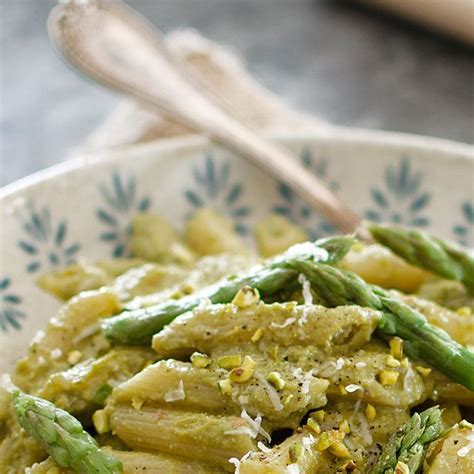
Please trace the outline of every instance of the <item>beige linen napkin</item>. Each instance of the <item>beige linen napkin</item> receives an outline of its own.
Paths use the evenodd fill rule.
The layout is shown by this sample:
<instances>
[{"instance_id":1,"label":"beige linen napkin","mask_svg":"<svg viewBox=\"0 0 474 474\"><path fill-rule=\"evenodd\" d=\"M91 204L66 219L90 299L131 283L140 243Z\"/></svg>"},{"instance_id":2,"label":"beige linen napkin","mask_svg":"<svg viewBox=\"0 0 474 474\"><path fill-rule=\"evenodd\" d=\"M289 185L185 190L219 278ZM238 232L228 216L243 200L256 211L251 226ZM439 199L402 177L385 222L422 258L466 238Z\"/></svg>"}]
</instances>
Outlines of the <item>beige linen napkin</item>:
<instances>
[{"instance_id":1,"label":"beige linen napkin","mask_svg":"<svg viewBox=\"0 0 474 474\"><path fill-rule=\"evenodd\" d=\"M236 53L205 38L193 30L180 30L170 33L165 39L166 45L179 64L186 77L197 86L202 83L206 84L205 90L213 90L211 99L234 117L247 125L264 133L279 133L293 131L302 131L319 130L330 126L322 120L292 110L279 99L260 85L257 81L250 76L241 60ZM125 99L86 141L79 151L93 151L119 148L158 139L189 134L193 132L142 106Z\"/></svg>"}]
</instances>

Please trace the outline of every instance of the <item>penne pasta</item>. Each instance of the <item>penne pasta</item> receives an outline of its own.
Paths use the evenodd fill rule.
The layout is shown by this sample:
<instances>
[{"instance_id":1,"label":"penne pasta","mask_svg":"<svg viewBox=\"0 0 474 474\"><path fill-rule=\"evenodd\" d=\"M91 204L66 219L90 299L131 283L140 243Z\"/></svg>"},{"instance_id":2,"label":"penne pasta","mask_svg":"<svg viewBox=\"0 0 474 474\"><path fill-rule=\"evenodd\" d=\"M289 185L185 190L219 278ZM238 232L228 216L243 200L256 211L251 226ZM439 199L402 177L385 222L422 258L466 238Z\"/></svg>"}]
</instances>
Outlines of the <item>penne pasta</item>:
<instances>
[{"instance_id":1,"label":"penne pasta","mask_svg":"<svg viewBox=\"0 0 474 474\"><path fill-rule=\"evenodd\" d=\"M38 395L55 403L58 407L69 411L90 424L90 418L93 412L103 405L107 397L111 394L114 387L131 377L156 358L152 351L144 348L118 348L97 359L89 359L72 367L68 370L51 375L44 387L39 390Z\"/></svg>"},{"instance_id":2,"label":"penne pasta","mask_svg":"<svg viewBox=\"0 0 474 474\"><path fill-rule=\"evenodd\" d=\"M182 357L190 354L195 350L208 353L215 347L237 343L254 342L255 347L264 344L268 346L275 345L286 347L295 345L312 346L319 348L329 355L344 354L358 349L368 342L380 318L380 312L351 306L332 309L316 306L297 305L293 303L275 303L270 305L261 304L246 308L237 309L235 305L214 305L199 307L192 312L179 317L153 338L153 348L163 357ZM254 336L257 331L262 332L257 341Z\"/></svg>"},{"instance_id":3,"label":"penne pasta","mask_svg":"<svg viewBox=\"0 0 474 474\"><path fill-rule=\"evenodd\" d=\"M104 450L120 460L123 464L123 473L126 474L185 474L207 474L222 473L226 471L218 467L208 465L180 457L171 456L163 454L155 454L142 452L128 451L121 451L105 448Z\"/></svg>"},{"instance_id":4,"label":"penne pasta","mask_svg":"<svg viewBox=\"0 0 474 474\"><path fill-rule=\"evenodd\" d=\"M0 388L0 474L38 474L209 474L227 472L246 474L422 473L471 472L473 455L474 359L468 347L474 345L473 314L469 305L450 311L471 298L474 261L468 252L416 231L402 231L372 225L378 234L397 235L389 242L408 260L452 279L444 293L445 281L433 283L431 274L407 263L382 246L354 246L354 236L340 236L300 244L261 264L236 232L233 223L213 210L202 209L188 222L184 238L159 216L141 214L134 219L131 240L126 247L138 258L100 261L94 265L79 263L43 277L41 285L62 298L73 296L37 337L12 375L15 386L6 378L6 389ZM266 257L306 238L303 231L280 216L272 216L261 223L256 231L258 251ZM436 302L403 292L419 289ZM365 281L345 268L356 271Z\"/></svg>"},{"instance_id":5,"label":"penne pasta","mask_svg":"<svg viewBox=\"0 0 474 474\"><path fill-rule=\"evenodd\" d=\"M110 416L110 423L112 431L132 449L166 453L171 455L180 456L221 467L227 470L231 467L228 463L228 459L232 457L242 457L245 453L256 449L256 441L248 434L243 431L241 435L232 433L247 426L245 421L238 417L217 416L170 409L142 407L139 411L131 407L118 405L114 407Z\"/></svg>"},{"instance_id":6,"label":"penne pasta","mask_svg":"<svg viewBox=\"0 0 474 474\"><path fill-rule=\"evenodd\" d=\"M28 351L28 355L19 362L12 376L13 382L25 391L34 392L40 388L48 376L56 372L68 369L71 365L68 360L70 353L76 350L82 351L83 357L94 357L109 348L109 344L100 332L100 319L116 314L122 307L116 294L108 289L102 289L85 292L71 299L48 324L46 330L38 333Z\"/></svg>"},{"instance_id":7,"label":"penne pasta","mask_svg":"<svg viewBox=\"0 0 474 474\"><path fill-rule=\"evenodd\" d=\"M190 364L172 360L165 360L151 365L129 380L117 387L113 394L114 403L120 403L129 402L135 405L148 404L168 404L174 408L188 409L197 411L201 410L208 413L237 414L241 411L230 402L228 398L218 390L219 372L196 368ZM178 387L182 382L185 395L184 399L166 402L167 395Z\"/></svg>"}]
</instances>

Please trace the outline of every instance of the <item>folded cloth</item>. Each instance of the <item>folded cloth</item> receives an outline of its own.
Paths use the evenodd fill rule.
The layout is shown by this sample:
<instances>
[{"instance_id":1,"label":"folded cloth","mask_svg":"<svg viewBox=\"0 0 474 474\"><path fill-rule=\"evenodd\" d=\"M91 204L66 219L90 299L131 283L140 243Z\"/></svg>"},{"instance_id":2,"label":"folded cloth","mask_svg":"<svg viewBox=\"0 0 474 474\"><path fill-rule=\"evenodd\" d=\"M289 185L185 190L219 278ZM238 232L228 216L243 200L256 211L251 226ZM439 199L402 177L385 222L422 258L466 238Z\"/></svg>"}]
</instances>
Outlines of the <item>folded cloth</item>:
<instances>
[{"instance_id":1,"label":"folded cloth","mask_svg":"<svg viewBox=\"0 0 474 474\"><path fill-rule=\"evenodd\" d=\"M310 131L330 127L327 123L317 118L294 111L250 76L239 56L234 52L205 38L194 30L180 30L170 33L165 39L166 45L185 76L196 86L207 94L208 98L244 124L263 133L279 133L291 131ZM129 100L123 100L105 121L86 141L81 147L81 151L92 151L117 148L158 139L196 133L143 106Z\"/></svg>"}]
</instances>

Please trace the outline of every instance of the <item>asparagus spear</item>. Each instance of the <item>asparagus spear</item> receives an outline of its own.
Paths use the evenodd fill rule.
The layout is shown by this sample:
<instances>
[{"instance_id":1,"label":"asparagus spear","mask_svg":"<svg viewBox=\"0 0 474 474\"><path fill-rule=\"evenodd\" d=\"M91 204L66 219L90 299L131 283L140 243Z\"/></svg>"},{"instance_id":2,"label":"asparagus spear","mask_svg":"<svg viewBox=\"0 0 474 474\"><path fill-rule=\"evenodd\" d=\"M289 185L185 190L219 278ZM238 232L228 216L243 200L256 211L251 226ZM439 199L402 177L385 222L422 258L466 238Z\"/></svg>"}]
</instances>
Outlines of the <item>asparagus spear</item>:
<instances>
[{"instance_id":1,"label":"asparagus spear","mask_svg":"<svg viewBox=\"0 0 474 474\"><path fill-rule=\"evenodd\" d=\"M437 407L432 407L420 413L416 413L401 427L391 437L385 446L381 455L370 474L391 474L395 472L400 472L417 473L423 462L429 443L437 439L441 434L442 429L441 416L442 411ZM397 466L403 466L405 470L395 471Z\"/></svg>"},{"instance_id":2,"label":"asparagus spear","mask_svg":"<svg viewBox=\"0 0 474 474\"><path fill-rule=\"evenodd\" d=\"M446 278L461 281L467 287L470 292L474 294L474 255L454 244L440 239L420 231L393 226L370 224L369 229L374 239L394 252L408 262Z\"/></svg>"},{"instance_id":3,"label":"asparagus spear","mask_svg":"<svg viewBox=\"0 0 474 474\"><path fill-rule=\"evenodd\" d=\"M338 306L352 304L373 308L382 311L383 315L379 323L377 333L385 339L397 336L404 340L404 348L408 355L416 359L422 359L431 364L454 381L474 391L474 353L450 338L446 332L429 324L422 314L399 300L387 291L373 285L368 284L354 273L327 265L302 260L293 262L293 268L299 272L304 273L310 282L312 290L329 306Z\"/></svg>"},{"instance_id":4,"label":"asparagus spear","mask_svg":"<svg viewBox=\"0 0 474 474\"><path fill-rule=\"evenodd\" d=\"M33 437L45 446L49 454L60 467L71 468L76 472L82 474L96 473L101 474L114 474L123 472L122 463L116 459L110 454L100 450L97 443L83 428L80 422L67 412L56 407L50 402L40 398L31 396L16 390L13 395L13 402L20 425Z\"/></svg>"},{"instance_id":5,"label":"asparagus spear","mask_svg":"<svg viewBox=\"0 0 474 474\"><path fill-rule=\"evenodd\" d=\"M107 338L114 342L125 344L148 344L152 336L179 315L191 310L203 301L209 300L213 303L229 303L239 290L245 286L250 286L258 290L265 297L285 288L296 279L297 274L291 267L291 262L296 259L310 262L317 261L324 261L331 264L340 261L347 253L355 241L352 235L317 240L314 244L309 242L295 245L283 254L275 258L266 264L250 270L245 274L235 277L231 277L196 293L177 300L173 300L138 310L125 311L118 315L103 321L102 328Z\"/></svg>"}]
</instances>

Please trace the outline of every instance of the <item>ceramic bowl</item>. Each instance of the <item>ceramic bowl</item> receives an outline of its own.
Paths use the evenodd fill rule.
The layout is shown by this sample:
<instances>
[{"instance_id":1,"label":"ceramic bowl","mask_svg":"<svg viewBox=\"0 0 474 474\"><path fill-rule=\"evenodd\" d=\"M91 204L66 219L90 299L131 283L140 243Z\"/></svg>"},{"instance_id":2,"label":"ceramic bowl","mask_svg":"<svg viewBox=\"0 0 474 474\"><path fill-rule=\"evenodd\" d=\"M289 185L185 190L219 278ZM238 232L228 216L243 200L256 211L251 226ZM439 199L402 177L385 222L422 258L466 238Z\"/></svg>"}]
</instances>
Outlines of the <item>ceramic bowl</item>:
<instances>
[{"instance_id":1,"label":"ceramic bowl","mask_svg":"<svg viewBox=\"0 0 474 474\"><path fill-rule=\"evenodd\" d=\"M234 218L237 231L250 237L254 223L270 212L282 213L305 228L313 238L333 232L330 225L296 196L293 191L242 159L198 136L191 136L134 146L118 151L82 155L5 187L0 193L1 231L0 316L0 372L10 369L16 359L22 355L33 336L59 308L59 303L36 288L35 281L42 273L69 264L80 256L90 260L126 255L130 218L135 212L148 210L159 213L179 227L194 210L202 206L211 206ZM291 147L309 172L316 174L362 215L371 220L396 222L428 230L466 245L474 244L474 168L473 147L442 140L400 134L336 128L320 134L279 136L274 138Z\"/></svg>"}]
</instances>

